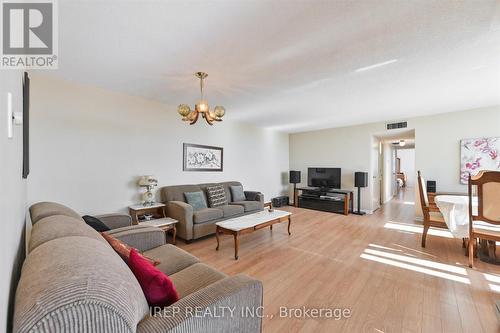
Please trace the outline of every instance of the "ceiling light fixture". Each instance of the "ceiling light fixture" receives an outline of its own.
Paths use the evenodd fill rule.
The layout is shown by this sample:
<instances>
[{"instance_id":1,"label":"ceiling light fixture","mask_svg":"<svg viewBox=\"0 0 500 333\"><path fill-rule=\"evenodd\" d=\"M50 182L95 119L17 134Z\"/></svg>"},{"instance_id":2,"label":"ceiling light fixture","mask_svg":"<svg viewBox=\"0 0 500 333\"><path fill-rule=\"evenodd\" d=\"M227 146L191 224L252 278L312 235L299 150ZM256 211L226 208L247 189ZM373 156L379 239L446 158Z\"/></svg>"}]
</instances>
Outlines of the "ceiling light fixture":
<instances>
[{"instance_id":1,"label":"ceiling light fixture","mask_svg":"<svg viewBox=\"0 0 500 333\"><path fill-rule=\"evenodd\" d=\"M392 142L393 147L394 146L398 146L403 147L406 145L406 141L402 139L397 141Z\"/></svg>"},{"instance_id":2,"label":"ceiling light fixture","mask_svg":"<svg viewBox=\"0 0 500 333\"><path fill-rule=\"evenodd\" d=\"M206 120L209 125L213 125L213 121L222 121L222 118L225 114L225 108L222 106L215 106L214 111L210 111L208 103L204 98L203 92L204 84L204 80L209 74L202 72L198 72L194 75L200 79L200 93L201 97L197 104L195 104L195 110L191 110L187 104L182 104L178 106L178 113L183 117L182 120L185 121L189 121L191 126L196 123L200 114Z\"/></svg>"},{"instance_id":3,"label":"ceiling light fixture","mask_svg":"<svg viewBox=\"0 0 500 333\"><path fill-rule=\"evenodd\" d=\"M364 67L359 68L354 71L356 72L361 72L369 70L380 67L394 63L398 61L398 59L393 59L391 60L390 60L372 65Z\"/></svg>"}]
</instances>

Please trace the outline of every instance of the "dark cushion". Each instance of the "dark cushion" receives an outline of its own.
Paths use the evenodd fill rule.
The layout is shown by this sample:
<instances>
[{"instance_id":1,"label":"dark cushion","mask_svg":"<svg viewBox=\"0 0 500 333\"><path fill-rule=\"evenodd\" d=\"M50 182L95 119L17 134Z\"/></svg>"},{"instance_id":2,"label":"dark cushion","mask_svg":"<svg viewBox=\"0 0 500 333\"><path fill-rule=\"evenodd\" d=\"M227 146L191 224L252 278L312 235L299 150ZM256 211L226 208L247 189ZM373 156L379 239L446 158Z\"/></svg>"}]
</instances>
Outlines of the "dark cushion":
<instances>
[{"instance_id":1,"label":"dark cushion","mask_svg":"<svg viewBox=\"0 0 500 333\"><path fill-rule=\"evenodd\" d=\"M85 215L82 217L85 222L94 229L99 232L103 232L111 230L110 228L105 225L102 221L95 217L93 216Z\"/></svg>"},{"instance_id":2,"label":"dark cushion","mask_svg":"<svg viewBox=\"0 0 500 333\"><path fill-rule=\"evenodd\" d=\"M259 201L240 201L236 202L230 203L230 205L239 205L244 207L244 211L247 212L251 211L262 210L263 208L263 203L262 203Z\"/></svg>"},{"instance_id":3,"label":"dark cushion","mask_svg":"<svg viewBox=\"0 0 500 333\"><path fill-rule=\"evenodd\" d=\"M230 186L232 197L232 201L235 202L241 201L245 201L246 199L243 188L242 186Z\"/></svg>"},{"instance_id":4,"label":"dark cushion","mask_svg":"<svg viewBox=\"0 0 500 333\"><path fill-rule=\"evenodd\" d=\"M195 224L198 223L202 223L213 220L218 219L223 217L223 213L222 209L216 208L206 208L194 212L193 215L193 221Z\"/></svg>"},{"instance_id":5,"label":"dark cushion","mask_svg":"<svg viewBox=\"0 0 500 333\"><path fill-rule=\"evenodd\" d=\"M251 201L256 201L257 197L257 195L260 193L256 191L246 191L244 192L246 197L245 201L246 200Z\"/></svg>"},{"instance_id":6,"label":"dark cushion","mask_svg":"<svg viewBox=\"0 0 500 333\"><path fill-rule=\"evenodd\" d=\"M207 187L206 192L207 190L207 195L210 208L211 207L217 207L225 205L227 205L227 200L224 188L225 187L221 184L213 186L211 186Z\"/></svg>"},{"instance_id":7,"label":"dark cushion","mask_svg":"<svg viewBox=\"0 0 500 333\"><path fill-rule=\"evenodd\" d=\"M203 192L199 191L195 192L188 192L184 193L184 194L186 198L186 202L192 206L194 211L202 210L203 209L208 208L207 205Z\"/></svg>"},{"instance_id":8,"label":"dark cushion","mask_svg":"<svg viewBox=\"0 0 500 333\"><path fill-rule=\"evenodd\" d=\"M241 205L225 205L217 208L222 209L224 218L234 216L239 215L244 213L244 207Z\"/></svg>"}]
</instances>

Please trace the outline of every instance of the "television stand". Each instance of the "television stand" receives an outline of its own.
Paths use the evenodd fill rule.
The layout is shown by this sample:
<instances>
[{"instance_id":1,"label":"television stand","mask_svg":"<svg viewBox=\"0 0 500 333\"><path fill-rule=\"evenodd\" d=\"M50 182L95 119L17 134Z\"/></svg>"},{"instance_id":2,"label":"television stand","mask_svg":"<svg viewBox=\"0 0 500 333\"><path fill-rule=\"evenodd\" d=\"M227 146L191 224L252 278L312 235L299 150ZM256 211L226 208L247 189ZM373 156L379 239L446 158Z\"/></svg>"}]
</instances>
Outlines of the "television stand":
<instances>
[{"instance_id":1,"label":"television stand","mask_svg":"<svg viewBox=\"0 0 500 333\"><path fill-rule=\"evenodd\" d=\"M299 200L293 204L301 208L311 209L342 214L347 215L353 211L353 191L337 189L327 188L301 187L302 188L297 188L294 197Z\"/></svg>"}]
</instances>

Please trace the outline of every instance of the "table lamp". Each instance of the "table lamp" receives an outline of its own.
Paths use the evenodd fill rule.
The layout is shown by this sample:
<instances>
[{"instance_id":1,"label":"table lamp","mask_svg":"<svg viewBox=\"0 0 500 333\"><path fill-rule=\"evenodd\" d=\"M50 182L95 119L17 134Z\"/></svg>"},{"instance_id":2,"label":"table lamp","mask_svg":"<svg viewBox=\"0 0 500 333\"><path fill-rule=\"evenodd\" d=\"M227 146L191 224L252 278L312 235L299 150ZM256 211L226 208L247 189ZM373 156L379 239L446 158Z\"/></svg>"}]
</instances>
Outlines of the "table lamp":
<instances>
[{"instance_id":1,"label":"table lamp","mask_svg":"<svg viewBox=\"0 0 500 333\"><path fill-rule=\"evenodd\" d=\"M143 205L146 206L150 206L154 205L154 196L152 192L153 188L158 185L158 180L153 177L155 176L150 175L146 175L141 177L140 176L139 182L140 183L138 183L140 187L146 187L146 192L142 194L143 201Z\"/></svg>"}]
</instances>

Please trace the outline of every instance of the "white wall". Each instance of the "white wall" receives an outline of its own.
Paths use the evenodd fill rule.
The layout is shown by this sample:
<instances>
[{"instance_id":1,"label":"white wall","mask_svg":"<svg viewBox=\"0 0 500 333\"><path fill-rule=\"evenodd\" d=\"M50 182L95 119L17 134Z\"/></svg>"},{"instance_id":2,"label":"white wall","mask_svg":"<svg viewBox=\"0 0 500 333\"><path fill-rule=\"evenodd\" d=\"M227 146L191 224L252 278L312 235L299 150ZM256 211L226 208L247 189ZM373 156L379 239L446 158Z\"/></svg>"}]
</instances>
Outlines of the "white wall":
<instances>
[{"instance_id":1,"label":"white wall","mask_svg":"<svg viewBox=\"0 0 500 333\"><path fill-rule=\"evenodd\" d=\"M467 138L500 136L500 106L478 109L461 112L442 114L434 116L415 118L411 123L415 127L416 147L415 152L416 170L421 170L427 180L437 180L437 191L467 192L467 186L460 184L460 139Z\"/></svg>"},{"instance_id":2,"label":"white wall","mask_svg":"<svg viewBox=\"0 0 500 333\"><path fill-rule=\"evenodd\" d=\"M500 106L491 107L408 119L408 129L415 128L415 170L421 170L425 178L437 181L438 191L444 191L465 192L467 188L459 183L460 156L460 139L465 138L485 136L500 136ZM290 134L290 168L306 172L308 166L329 166L342 168L342 188L353 189L353 171L368 171L370 167L371 136L386 132L384 122L370 124ZM362 209L371 211L370 196L373 189L369 188L364 190L362 198ZM418 212L419 203L417 195L416 207Z\"/></svg>"},{"instance_id":3,"label":"white wall","mask_svg":"<svg viewBox=\"0 0 500 333\"><path fill-rule=\"evenodd\" d=\"M340 167L342 170L342 178L341 187L344 189L354 189L354 172L359 171L368 172L369 181L372 179L371 166L371 161L373 133L380 129L376 124L363 125L331 129L290 134L290 169L295 170L300 170L302 173L302 181L301 186L307 186L307 167ZM372 211L372 186L361 190L361 209L367 211ZM356 194L355 197L355 206L356 208Z\"/></svg>"},{"instance_id":4,"label":"white wall","mask_svg":"<svg viewBox=\"0 0 500 333\"><path fill-rule=\"evenodd\" d=\"M381 182L382 178L381 169L382 165L381 160L382 158L380 150L380 146L381 142L379 138L372 136L371 151L371 157L370 155L371 163L371 168L369 172L370 177L368 181L372 186L371 194L372 196L372 204L371 209L374 210L380 208L382 186Z\"/></svg>"},{"instance_id":5,"label":"white wall","mask_svg":"<svg viewBox=\"0 0 500 333\"><path fill-rule=\"evenodd\" d=\"M383 187L384 185L383 192L383 202L385 203L391 200L395 194L395 190L394 157L394 149L391 143L385 142L383 145Z\"/></svg>"},{"instance_id":6,"label":"white wall","mask_svg":"<svg viewBox=\"0 0 500 333\"><path fill-rule=\"evenodd\" d=\"M26 183L22 178L22 126L15 126L13 139L7 139L7 125L6 108L7 92L11 92L13 97L13 111L22 113L22 73L18 71L2 70L0 84L0 189L1 230L0 235L0 266L2 270L0 277L0 332L6 332L10 331L13 308L13 302L21 264L24 257L24 242L23 235L26 206Z\"/></svg>"},{"instance_id":7,"label":"white wall","mask_svg":"<svg viewBox=\"0 0 500 333\"><path fill-rule=\"evenodd\" d=\"M28 194L28 203L46 200L61 202L83 213L93 214L107 212L124 211L128 205L139 202L140 189L136 187L137 176L153 173L159 180L159 186L235 180L241 181L247 190L261 190L267 199L283 193L288 187L286 174L289 168L288 145L288 134L231 121L231 108L227 106L228 112L223 122L210 126L202 119L192 126L182 121L176 110L177 103L190 101L173 101L171 106L137 97L111 92L94 87L79 85L42 76L32 76L32 160ZM182 172L182 146L184 142L224 147L224 172Z\"/></svg>"},{"instance_id":8,"label":"white wall","mask_svg":"<svg viewBox=\"0 0 500 333\"><path fill-rule=\"evenodd\" d=\"M412 147L411 149L396 149L397 156L400 160L400 171L406 175L406 187L414 187L415 185L416 172L415 169L415 151Z\"/></svg>"}]
</instances>

